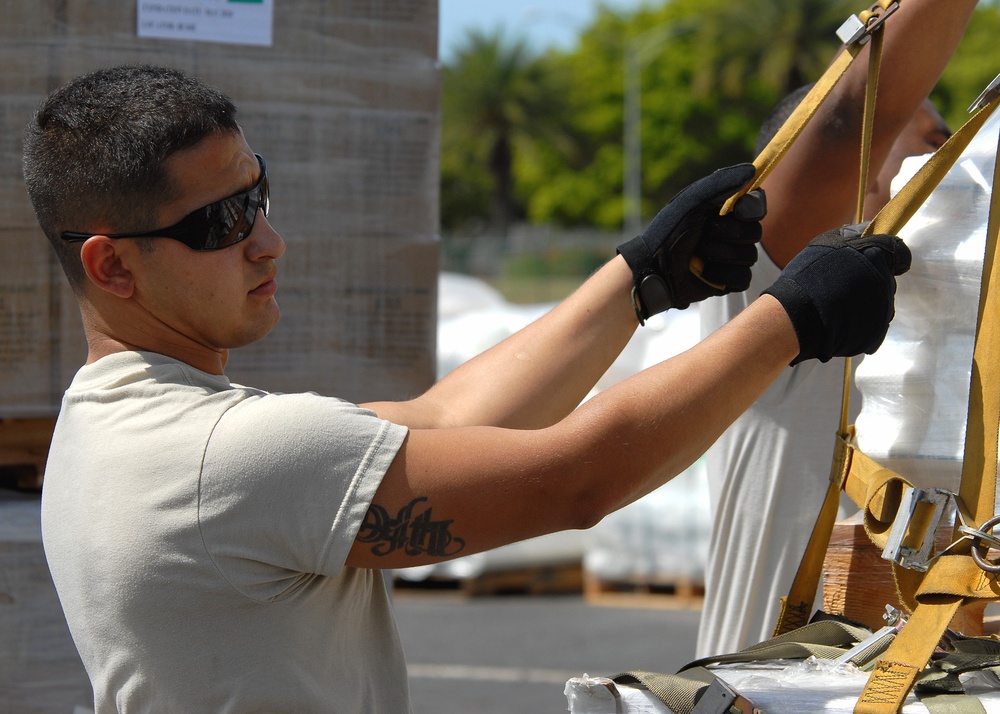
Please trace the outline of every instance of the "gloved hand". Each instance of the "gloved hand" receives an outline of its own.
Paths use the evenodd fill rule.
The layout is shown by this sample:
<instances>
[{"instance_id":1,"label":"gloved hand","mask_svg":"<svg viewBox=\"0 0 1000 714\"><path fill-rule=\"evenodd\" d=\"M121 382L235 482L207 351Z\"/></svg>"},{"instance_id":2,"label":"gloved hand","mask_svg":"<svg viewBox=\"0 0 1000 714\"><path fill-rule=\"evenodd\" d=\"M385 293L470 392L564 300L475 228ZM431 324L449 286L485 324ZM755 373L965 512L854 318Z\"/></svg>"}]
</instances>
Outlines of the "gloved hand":
<instances>
[{"instance_id":1,"label":"gloved hand","mask_svg":"<svg viewBox=\"0 0 1000 714\"><path fill-rule=\"evenodd\" d=\"M815 238L789 262L775 283L763 292L777 298L791 319L799 342L800 353L791 365L814 357L825 363L833 357L873 353L882 343L894 313L895 276L907 272L911 262L911 251L899 238L889 235L860 236L865 223L831 230Z\"/></svg>"},{"instance_id":2,"label":"gloved hand","mask_svg":"<svg viewBox=\"0 0 1000 714\"><path fill-rule=\"evenodd\" d=\"M749 163L721 169L687 186L660 211L641 235L619 246L618 250L632 270L635 288L633 298L640 321L672 307L682 309L707 297L745 290L749 285L752 266L757 260L756 242L761 238L760 221L766 213L766 204L763 191L759 189L748 193L738 200L731 215L719 216L719 210L726 200L753 179L756 169Z\"/></svg>"}]
</instances>

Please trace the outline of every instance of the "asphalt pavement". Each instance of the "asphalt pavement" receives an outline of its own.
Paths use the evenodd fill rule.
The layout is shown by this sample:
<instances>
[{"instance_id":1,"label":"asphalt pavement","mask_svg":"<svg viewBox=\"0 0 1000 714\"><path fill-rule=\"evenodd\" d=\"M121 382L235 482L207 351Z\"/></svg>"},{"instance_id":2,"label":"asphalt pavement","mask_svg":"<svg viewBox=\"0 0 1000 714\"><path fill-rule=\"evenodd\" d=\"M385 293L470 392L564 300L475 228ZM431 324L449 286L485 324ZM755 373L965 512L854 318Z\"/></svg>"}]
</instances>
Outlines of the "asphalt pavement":
<instances>
[{"instance_id":1,"label":"asphalt pavement","mask_svg":"<svg viewBox=\"0 0 1000 714\"><path fill-rule=\"evenodd\" d=\"M567 706L563 690L567 679L585 674L610 676L631 668L672 673L693 659L700 610L688 608L607 606L588 604L582 596L527 596L469 597L462 594L397 590L395 597L396 616L408 668L413 714L565 714Z\"/></svg>"}]
</instances>

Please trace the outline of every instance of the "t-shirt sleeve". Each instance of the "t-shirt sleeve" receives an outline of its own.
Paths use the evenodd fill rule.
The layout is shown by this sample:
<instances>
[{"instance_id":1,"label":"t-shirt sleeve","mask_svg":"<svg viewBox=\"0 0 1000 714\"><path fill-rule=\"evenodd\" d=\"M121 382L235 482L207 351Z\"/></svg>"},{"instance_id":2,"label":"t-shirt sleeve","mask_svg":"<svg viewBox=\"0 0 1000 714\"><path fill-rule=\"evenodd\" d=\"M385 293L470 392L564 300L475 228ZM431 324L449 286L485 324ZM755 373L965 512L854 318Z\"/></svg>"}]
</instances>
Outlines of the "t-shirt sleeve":
<instances>
[{"instance_id":1,"label":"t-shirt sleeve","mask_svg":"<svg viewBox=\"0 0 1000 714\"><path fill-rule=\"evenodd\" d=\"M374 413L344 401L311 394L267 394L246 399L229 409L220 419L206 447L199 492L199 522L206 548L223 574L235 586L253 597L272 599L278 596L303 574L338 575L380 482L406 436L407 428L379 419Z\"/></svg>"}]
</instances>

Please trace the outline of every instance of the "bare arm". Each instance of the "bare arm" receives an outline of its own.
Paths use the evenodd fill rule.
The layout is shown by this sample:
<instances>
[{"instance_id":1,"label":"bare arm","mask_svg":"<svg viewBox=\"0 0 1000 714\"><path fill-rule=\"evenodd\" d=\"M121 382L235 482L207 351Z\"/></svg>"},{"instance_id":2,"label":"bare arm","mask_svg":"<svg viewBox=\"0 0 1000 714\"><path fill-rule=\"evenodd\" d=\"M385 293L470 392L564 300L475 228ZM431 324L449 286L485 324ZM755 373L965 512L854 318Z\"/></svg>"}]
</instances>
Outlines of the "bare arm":
<instances>
[{"instance_id":1,"label":"bare arm","mask_svg":"<svg viewBox=\"0 0 1000 714\"><path fill-rule=\"evenodd\" d=\"M653 490L690 465L744 409L750 405L797 354L799 347L793 326L779 302L765 295L727 326L696 347L604 391L555 425L539 430L516 430L487 427L412 430L382 482L347 563L352 566L389 568L421 564L475 552L549 532L592 525L604 515ZM392 532L388 521L395 519L396 530Z\"/></svg>"},{"instance_id":2,"label":"bare arm","mask_svg":"<svg viewBox=\"0 0 1000 714\"><path fill-rule=\"evenodd\" d=\"M754 171L750 163L721 169L691 184L660 210L643 234L619 246L620 253L566 300L537 321L460 367L422 396L404 403L369 404L381 417L415 428L470 426L500 426L510 428L539 428L553 424L577 406L624 348L637 327L639 311L645 318L672 307L682 308L705 297L747 288L760 236L760 205L753 200L731 215L719 217L718 209L727 198L753 178ZM699 258L701 277L690 269L693 257Z\"/></svg>"},{"instance_id":3,"label":"bare arm","mask_svg":"<svg viewBox=\"0 0 1000 714\"><path fill-rule=\"evenodd\" d=\"M384 402L366 405L385 419L415 428L487 425L521 429L548 426L562 418L577 406L626 345L638 325L629 295L632 285L631 271L620 256L601 269L572 295L548 313L509 338L459 367L418 398L400 403Z\"/></svg>"},{"instance_id":4,"label":"bare arm","mask_svg":"<svg viewBox=\"0 0 1000 714\"><path fill-rule=\"evenodd\" d=\"M768 197L768 216L764 219L762 245L773 261L781 268L819 232L854 221L857 198L860 129L864 100L868 48L864 49L817 114L763 185ZM935 85L963 35L977 0L908 0L887 20L875 117L870 170L873 181L899 135Z\"/></svg>"}]
</instances>

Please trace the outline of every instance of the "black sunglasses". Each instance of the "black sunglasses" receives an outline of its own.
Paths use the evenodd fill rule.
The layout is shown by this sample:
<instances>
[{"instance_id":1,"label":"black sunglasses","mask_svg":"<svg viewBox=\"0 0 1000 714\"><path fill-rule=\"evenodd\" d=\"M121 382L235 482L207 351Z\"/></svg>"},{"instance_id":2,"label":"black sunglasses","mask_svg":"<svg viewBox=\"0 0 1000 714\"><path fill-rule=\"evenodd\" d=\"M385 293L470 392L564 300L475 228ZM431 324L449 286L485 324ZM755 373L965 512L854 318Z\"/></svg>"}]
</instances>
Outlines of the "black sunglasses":
<instances>
[{"instance_id":1,"label":"black sunglasses","mask_svg":"<svg viewBox=\"0 0 1000 714\"><path fill-rule=\"evenodd\" d=\"M102 234L111 239L164 237L178 240L195 251L211 251L225 248L240 242L250 235L259 209L267 216L269 207L269 187L266 171L266 163L262 156L255 154L260 166L261 174L257 183L250 189L195 210L173 225L165 228L139 233ZM62 239L68 241L85 241L97 234L67 231L61 234Z\"/></svg>"}]
</instances>

